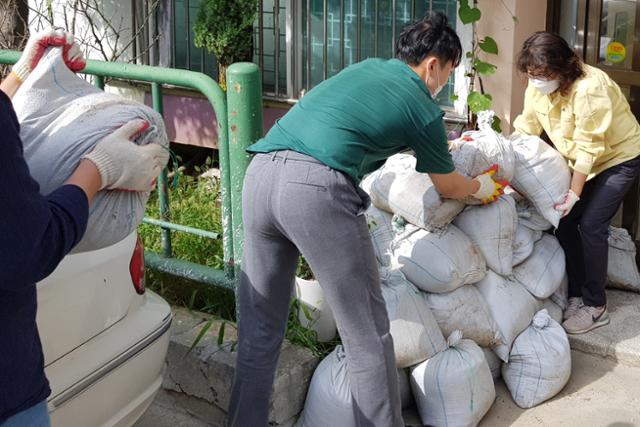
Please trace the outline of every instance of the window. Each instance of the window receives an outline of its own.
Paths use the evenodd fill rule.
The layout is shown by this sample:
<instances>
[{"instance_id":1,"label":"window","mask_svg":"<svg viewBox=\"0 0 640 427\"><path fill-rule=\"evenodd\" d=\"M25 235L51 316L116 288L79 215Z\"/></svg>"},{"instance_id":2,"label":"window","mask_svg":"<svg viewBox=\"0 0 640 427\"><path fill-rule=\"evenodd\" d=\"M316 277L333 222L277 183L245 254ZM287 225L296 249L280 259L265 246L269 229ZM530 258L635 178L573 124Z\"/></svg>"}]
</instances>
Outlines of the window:
<instances>
[{"instance_id":1,"label":"window","mask_svg":"<svg viewBox=\"0 0 640 427\"><path fill-rule=\"evenodd\" d=\"M336 74L345 67L370 57L392 58L395 39L405 25L427 14L431 8L446 14L454 28L457 24L457 0L261 0L260 6L261 13L258 17L255 28L255 62L261 66L265 93L276 98L296 98L322 81ZM451 98L454 92L454 78L439 95L438 100L443 105L452 106Z\"/></svg>"},{"instance_id":2,"label":"window","mask_svg":"<svg viewBox=\"0 0 640 427\"><path fill-rule=\"evenodd\" d=\"M211 76L217 80L217 63L215 57L204 50L196 47L193 42L194 35L193 28L200 4L200 0L174 0L173 7L172 49L173 54L172 63L174 68L186 69L194 71L199 71Z\"/></svg>"}]
</instances>

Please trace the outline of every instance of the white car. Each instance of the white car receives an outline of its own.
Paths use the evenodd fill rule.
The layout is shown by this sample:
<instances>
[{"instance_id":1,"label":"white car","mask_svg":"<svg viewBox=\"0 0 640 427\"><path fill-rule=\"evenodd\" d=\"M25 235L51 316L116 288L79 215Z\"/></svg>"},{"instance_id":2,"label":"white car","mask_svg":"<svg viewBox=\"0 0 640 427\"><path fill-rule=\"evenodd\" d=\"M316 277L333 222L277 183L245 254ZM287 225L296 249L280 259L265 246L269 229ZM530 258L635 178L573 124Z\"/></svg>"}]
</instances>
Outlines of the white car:
<instances>
[{"instance_id":1,"label":"white car","mask_svg":"<svg viewBox=\"0 0 640 427\"><path fill-rule=\"evenodd\" d=\"M135 231L122 241L107 248L67 256L53 273L38 285L38 310L37 321L44 351L46 373L51 385L52 393L47 402L53 427L94 427L131 426L147 409L161 385L163 366L169 343L169 330L172 318L170 307L161 297L144 288L144 265L142 244Z\"/></svg>"}]
</instances>

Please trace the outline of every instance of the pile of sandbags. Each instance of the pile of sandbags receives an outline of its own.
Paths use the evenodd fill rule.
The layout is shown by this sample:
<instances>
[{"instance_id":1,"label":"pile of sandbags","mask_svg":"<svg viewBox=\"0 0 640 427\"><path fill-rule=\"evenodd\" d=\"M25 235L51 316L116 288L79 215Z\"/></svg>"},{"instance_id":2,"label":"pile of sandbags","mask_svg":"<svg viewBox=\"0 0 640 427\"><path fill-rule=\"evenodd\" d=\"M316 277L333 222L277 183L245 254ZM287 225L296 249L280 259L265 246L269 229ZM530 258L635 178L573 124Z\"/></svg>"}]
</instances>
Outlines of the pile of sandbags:
<instances>
[{"instance_id":1,"label":"pile of sandbags","mask_svg":"<svg viewBox=\"0 0 640 427\"><path fill-rule=\"evenodd\" d=\"M443 336L450 337L447 347L428 357L423 345L414 346L414 357L403 353L398 366L405 367L408 360L425 359L411 368L413 394L424 425L476 425L490 407L494 394L491 378L498 378L501 373L511 381L515 368L531 383L556 378L555 382L525 394L521 385L510 387L517 404L524 406L534 405L559 392L568 379L570 355L558 342L568 342L564 331L553 319L560 320L567 301L567 287L564 254L556 238L547 232L561 219L554 208L569 188L569 170L562 157L538 138L520 137L505 138L486 128L481 131L466 133L451 145L455 166L464 175L472 177L485 171L495 164L499 165L497 178L509 180L514 186L493 204L459 206L439 197L427 175L412 170L416 162L405 154L392 156L382 169L366 177L363 187L371 194L373 205L367 213L370 232L379 262L390 270L397 269L421 292L425 304L413 303L414 310L422 310L435 320ZM532 348L547 348L558 359L555 364L529 359L526 352ZM407 335L419 321L412 326L406 325L392 332L393 336ZM387 301L393 324L398 314L397 306ZM478 399L471 411L468 400L471 395ZM406 317L414 319L418 317L414 312ZM539 311L537 323L531 323Z\"/></svg>"},{"instance_id":2,"label":"pile of sandbags","mask_svg":"<svg viewBox=\"0 0 640 427\"><path fill-rule=\"evenodd\" d=\"M389 315L398 369L409 367L413 397L424 425L476 425L490 408L495 395L493 381L502 375L516 404L524 408L532 407L556 395L568 382L571 369L571 357L567 337L560 324L568 299L568 284L563 250L551 230L561 220L554 208L569 188L569 169L561 156L539 138L519 136L505 138L484 127L482 131L466 133L451 145L455 166L462 174L472 177L497 164L501 179L508 179L512 184L496 202L488 205L465 205L458 201L441 199L427 175L415 172L415 158L407 154L392 156L382 168L365 178L361 186L370 194L373 204L366 213L370 233L381 270L382 292ZM610 285L640 291L640 277L635 262L635 246L625 231L612 228L610 235ZM349 417L341 422L334 418L332 425L352 425ZM325 412L339 413L326 406Z\"/></svg>"}]
</instances>

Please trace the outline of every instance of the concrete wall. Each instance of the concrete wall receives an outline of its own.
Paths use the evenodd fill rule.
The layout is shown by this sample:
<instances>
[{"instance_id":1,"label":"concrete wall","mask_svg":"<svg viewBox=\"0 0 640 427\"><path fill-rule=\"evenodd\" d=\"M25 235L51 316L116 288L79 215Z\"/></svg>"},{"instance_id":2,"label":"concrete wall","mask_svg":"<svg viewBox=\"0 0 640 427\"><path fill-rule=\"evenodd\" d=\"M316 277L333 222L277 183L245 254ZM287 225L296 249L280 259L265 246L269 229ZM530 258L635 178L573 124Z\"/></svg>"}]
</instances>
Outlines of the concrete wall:
<instances>
[{"instance_id":1,"label":"concrete wall","mask_svg":"<svg viewBox=\"0 0 640 427\"><path fill-rule=\"evenodd\" d=\"M495 39L499 47L499 56L489 55L486 59L498 67L496 74L483 79L485 91L493 96L494 102L494 109L499 117L503 119L502 129L504 134L510 134L512 130L512 122L522 110L524 94L526 87L526 77L519 74L515 68L515 59L524 42L533 32L545 29L546 21L546 8L547 2L543 0L482 0L478 6L482 12L482 17L478 24L477 29L479 37L490 36ZM511 17L512 12L519 20L515 23Z\"/></svg>"}]
</instances>

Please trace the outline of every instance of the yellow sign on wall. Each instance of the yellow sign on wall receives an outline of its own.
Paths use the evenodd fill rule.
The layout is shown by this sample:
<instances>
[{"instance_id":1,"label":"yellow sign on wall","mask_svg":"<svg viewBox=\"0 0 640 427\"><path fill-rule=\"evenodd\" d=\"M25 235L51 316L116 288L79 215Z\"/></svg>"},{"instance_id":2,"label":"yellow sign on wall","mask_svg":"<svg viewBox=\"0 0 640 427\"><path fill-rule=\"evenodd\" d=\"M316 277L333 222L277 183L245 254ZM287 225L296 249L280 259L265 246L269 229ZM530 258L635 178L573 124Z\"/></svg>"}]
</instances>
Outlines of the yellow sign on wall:
<instances>
[{"instance_id":1,"label":"yellow sign on wall","mask_svg":"<svg viewBox=\"0 0 640 427\"><path fill-rule=\"evenodd\" d=\"M625 61L626 55L626 48L622 43L618 42L611 42L607 47L606 54L607 60L613 63L620 63Z\"/></svg>"}]
</instances>

